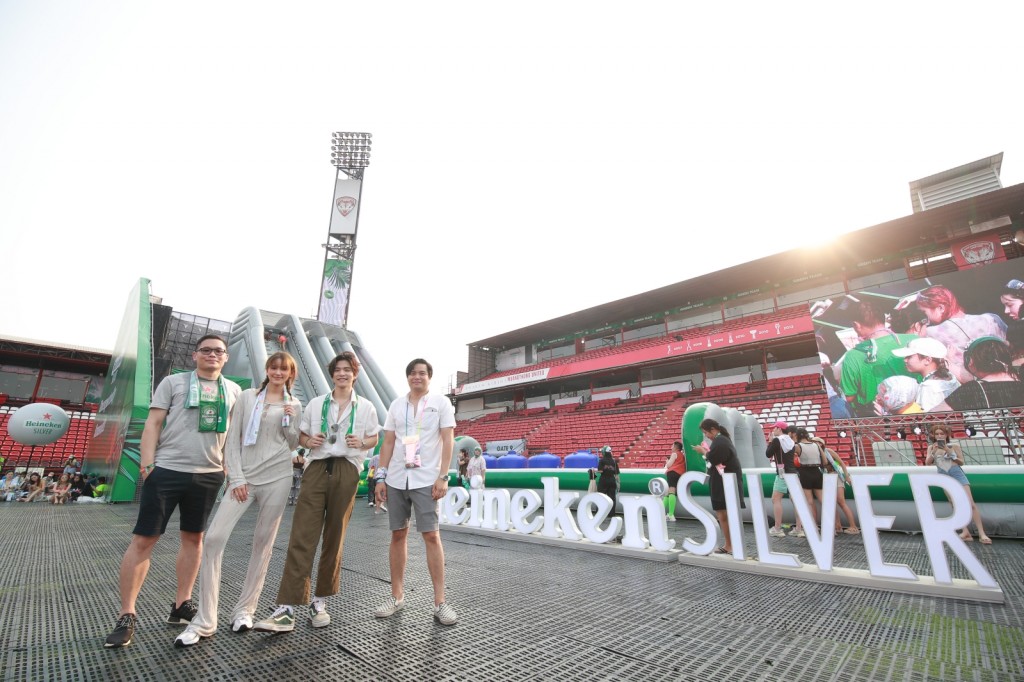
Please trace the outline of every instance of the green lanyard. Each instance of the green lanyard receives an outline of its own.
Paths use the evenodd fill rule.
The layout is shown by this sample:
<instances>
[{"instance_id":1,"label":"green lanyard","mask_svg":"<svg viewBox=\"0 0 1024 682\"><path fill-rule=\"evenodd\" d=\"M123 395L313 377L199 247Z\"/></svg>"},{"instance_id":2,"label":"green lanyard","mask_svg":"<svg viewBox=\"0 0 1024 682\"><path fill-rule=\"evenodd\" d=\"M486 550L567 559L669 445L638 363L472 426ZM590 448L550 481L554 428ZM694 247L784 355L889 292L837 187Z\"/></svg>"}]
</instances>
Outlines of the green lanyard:
<instances>
[{"instance_id":1,"label":"green lanyard","mask_svg":"<svg viewBox=\"0 0 1024 682\"><path fill-rule=\"evenodd\" d=\"M324 401L322 411L322 423L321 430L323 434L328 434L329 424L329 414L332 395L326 395ZM353 432L355 415L358 402L358 396L353 392L351 400L351 405L350 418L348 430L346 435L351 435ZM339 412L341 408L339 404Z\"/></svg>"}]
</instances>

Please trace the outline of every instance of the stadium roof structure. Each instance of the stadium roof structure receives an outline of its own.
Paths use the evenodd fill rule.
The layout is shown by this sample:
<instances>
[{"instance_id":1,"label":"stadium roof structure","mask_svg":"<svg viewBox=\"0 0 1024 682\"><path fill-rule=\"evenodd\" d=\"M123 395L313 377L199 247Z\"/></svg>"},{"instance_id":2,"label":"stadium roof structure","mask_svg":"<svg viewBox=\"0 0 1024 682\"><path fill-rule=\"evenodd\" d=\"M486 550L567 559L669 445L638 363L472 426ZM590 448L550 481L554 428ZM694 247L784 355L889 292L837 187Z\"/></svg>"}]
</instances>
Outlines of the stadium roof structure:
<instances>
[{"instance_id":1,"label":"stadium roof structure","mask_svg":"<svg viewBox=\"0 0 1024 682\"><path fill-rule=\"evenodd\" d=\"M101 373L106 373L111 359L111 351L11 336L0 337L0 363L24 366L28 364L51 369L64 369L76 371L84 370Z\"/></svg>"},{"instance_id":2,"label":"stadium roof structure","mask_svg":"<svg viewBox=\"0 0 1024 682\"><path fill-rule=\"evenodd\" d=\"M944 243L972 234L972 226L1005 216L1010 218L1015 230L1024 226L1024 184L1017 184L845 234L826 244L794 249L737 265L680 282L472 342L471 347L507 348L536 342L540 339L554 339L581 329L600 327L612 321L628 319L641 314L670 309L689 303L749 290L793 279L798 273L793 268L812 263L815 271L841 270L853 263L861 263L910 251L924 252Z\"/></svg>"}]
</instances>

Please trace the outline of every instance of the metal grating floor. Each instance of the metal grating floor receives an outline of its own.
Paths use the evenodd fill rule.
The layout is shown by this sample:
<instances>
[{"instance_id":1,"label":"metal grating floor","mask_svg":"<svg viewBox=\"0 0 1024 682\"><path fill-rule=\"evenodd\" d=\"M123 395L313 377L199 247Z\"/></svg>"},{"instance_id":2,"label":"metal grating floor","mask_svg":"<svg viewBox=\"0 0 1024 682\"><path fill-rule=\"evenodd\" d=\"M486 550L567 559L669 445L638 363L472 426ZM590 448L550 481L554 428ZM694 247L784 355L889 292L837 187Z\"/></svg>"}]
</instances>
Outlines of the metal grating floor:
<instances>
[{"instance_id":1,"label":"metal grating floor","mask_svg":"<svg viewBox=\"0 0 1024 682\"><path fill-rule=\"evenodd\" d=\"M1024 540L996 540L994 546L971 545L1005 590L1007 604L991 605L798 582L453 533L445 535L449 599L459 612L460 624L446 629L433 623L431 589L420 538L410 537L406 609L389 620L374 619L372 609L388 594L387 521L357 501L345 546L341 595L328 601L332 625L313 631L303 616L291 634L231 633L226 618L243 582L256 512L244 516L226 550L221 593L221 628L215 637L185 650L172 648L180 628L163 624L173 598L177 532L171 532L159 543L139 603L141 626L130 648L108 651L101 644L116 618L118 566L135 521L136 505L90 507L0 504L0 669L4 680L276 680L660 680L839 681L1024 680ZM890 533L881 538L887 559L926 573L928 559L918 536ZM258 617L270 613L282 569L293 507L288 508L279 534ZM836 565L865 568L859 538L837 537ZM804 539L772 539L774 549L812 558ZM701 536L696 522L678 522L670 529L674 537ZM959 565L953 565L956 577L967 577Z\"/></svg>"}]
</instances>

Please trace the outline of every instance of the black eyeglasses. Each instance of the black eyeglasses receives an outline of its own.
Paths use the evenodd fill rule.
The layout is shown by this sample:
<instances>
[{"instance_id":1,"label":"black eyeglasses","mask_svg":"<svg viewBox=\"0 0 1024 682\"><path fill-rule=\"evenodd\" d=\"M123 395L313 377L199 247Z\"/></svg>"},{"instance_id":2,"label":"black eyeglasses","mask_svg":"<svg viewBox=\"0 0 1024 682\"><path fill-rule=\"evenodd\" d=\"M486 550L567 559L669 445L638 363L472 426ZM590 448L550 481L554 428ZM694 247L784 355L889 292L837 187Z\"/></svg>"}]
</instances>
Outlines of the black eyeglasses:
<instances>
[{"instance_id":1,"label":"black eyeglasses","mask_svg":"<svg viewBox=\"0 0 1024 682\"><path fill-rule=\"evenodd\" d=\"M331 444L335 444L338 439L337 433L339 428L338 424L334 424L329 426L331 434L328 438L328 442Z\"/></svg>"},{"instance_id":2,"label":"black eyeglasses","mask_svg":"<svg viewBox=\"0 0 1024 682\"><path fill-rule=\"evenodd\" d=\"M227 349L204 347L198 349L197 348L197 352L205 356L213 355L217 357L223 356L227 354Z\"/></svg>"}]
</instances>

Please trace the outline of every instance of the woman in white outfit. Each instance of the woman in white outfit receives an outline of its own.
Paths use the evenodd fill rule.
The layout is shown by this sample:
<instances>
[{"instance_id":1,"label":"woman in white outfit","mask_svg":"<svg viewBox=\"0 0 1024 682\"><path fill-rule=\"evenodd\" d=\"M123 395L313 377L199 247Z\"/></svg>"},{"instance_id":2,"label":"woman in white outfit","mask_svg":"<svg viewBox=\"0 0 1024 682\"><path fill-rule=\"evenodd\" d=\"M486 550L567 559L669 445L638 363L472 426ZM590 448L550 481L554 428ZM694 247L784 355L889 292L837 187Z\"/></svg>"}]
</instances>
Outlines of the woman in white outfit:
<instances>
[{"instance_id":1,"label":"woman in white outfit","mask_svg":"<svg viewBox=\"0 0 1024 682\"><path fill-rule=\"evenodd\" d=\"M295 361L287 352L272 354L266 364L267 375L260 388L245 390L235 402L224 448L227 466L228 494L224 496L205 535L200 577L200 597L197 615L175 641L175 646L187 647L216 632L221 566L224 550L232 530L254 500L259 508L252 546L252 552L241 594L232 612L232 632L241 633L252 628L252 617L262 590L274 542L287 501L292 482L292 452L298 444L302 405L289 393L297 374Z\"/></svg>"}]
</instances>

